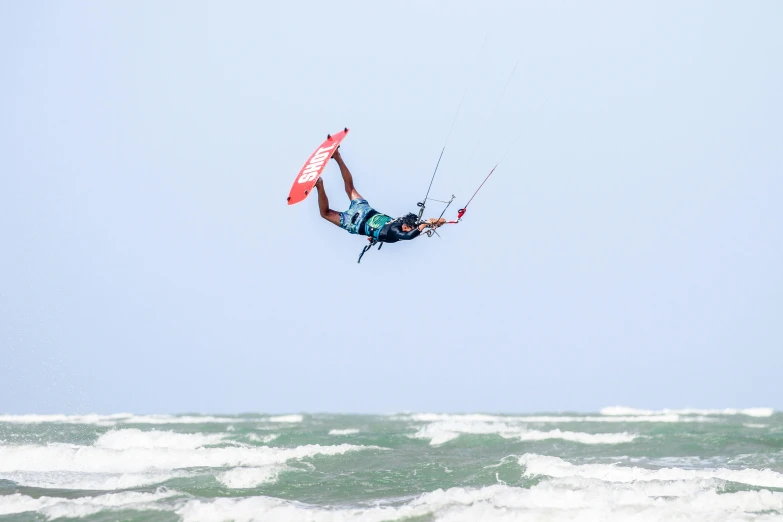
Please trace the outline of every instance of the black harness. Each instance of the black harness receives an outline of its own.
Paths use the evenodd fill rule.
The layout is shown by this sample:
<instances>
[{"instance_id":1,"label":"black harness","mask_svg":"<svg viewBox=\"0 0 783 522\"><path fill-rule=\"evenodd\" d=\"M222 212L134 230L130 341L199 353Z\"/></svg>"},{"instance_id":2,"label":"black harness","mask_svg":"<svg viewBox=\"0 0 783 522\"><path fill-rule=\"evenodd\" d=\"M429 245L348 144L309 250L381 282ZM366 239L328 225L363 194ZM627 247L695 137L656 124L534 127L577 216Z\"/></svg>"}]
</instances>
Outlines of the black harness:
<instances>
[{"instance_id":1,"label":"black harness","mask_svg":"<svg viewBox=\"0 0 783 522\"><path fill-rule=\"evenodd\" d=\"M360 234L370 237L375 230L370 229L368 235L368 229L367 225L370 219L380 213L373 209L366 214L364 218L360 223L358 229Z\"/></svg>"}]
</instances>

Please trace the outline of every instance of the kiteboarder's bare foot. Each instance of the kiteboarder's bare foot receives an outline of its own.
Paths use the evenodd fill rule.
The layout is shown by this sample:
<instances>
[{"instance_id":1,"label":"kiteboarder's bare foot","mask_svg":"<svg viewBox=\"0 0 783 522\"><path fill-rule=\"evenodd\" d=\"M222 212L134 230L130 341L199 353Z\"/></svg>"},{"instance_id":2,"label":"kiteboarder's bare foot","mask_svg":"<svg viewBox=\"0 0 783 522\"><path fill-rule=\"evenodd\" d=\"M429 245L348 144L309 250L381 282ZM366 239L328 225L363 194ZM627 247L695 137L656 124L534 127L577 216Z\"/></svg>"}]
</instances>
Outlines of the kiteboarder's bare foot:
<instances>
[{"instance_id":1,"label":"kiteboarder's bare foot","mask_svg":"<svg viewBox=\"0 0 783 522\"><path fill-rule=\"evenodd\" d=\"M341 158L339 151L339 147L340 149L339 145L331 157L333 159L334 159L339 162L339 161Z\"/></svg>"},{"instance_id":2,"label":"kiteboarder's bare foot","mask_svg":"<svg viewBox=\"0 0 783 522\"><path fill-rule=\"evenodd\" d=\"M319 177L315 185L316 187L319 191L323 189L323 179Z\"/></svg>"}]
</instances>

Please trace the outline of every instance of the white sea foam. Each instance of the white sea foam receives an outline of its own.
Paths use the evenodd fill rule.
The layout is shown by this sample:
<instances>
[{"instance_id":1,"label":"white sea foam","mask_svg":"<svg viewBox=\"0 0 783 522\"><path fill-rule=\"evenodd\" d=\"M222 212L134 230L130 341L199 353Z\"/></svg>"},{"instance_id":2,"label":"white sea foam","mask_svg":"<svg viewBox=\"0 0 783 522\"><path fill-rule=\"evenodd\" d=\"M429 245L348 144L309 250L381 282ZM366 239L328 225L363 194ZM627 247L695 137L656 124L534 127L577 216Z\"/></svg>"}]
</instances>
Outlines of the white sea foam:
<instances>
[{"instance_id":1,"label":"white sea foam","mask_svg":"<svg viewBox=\"0 0 783 522\"><path fill-rule=\"evenodd\" d=\"M272 464L319 455L339 455L347 452L381 448L344 444L331 446L307 445L294 448L283 448L259 446L253 447L202 448L192 449L150 448L133 448L121 450L66 444L50 444L45 446L26 445L12 446L0 446L0 472L21 471L71 471L95 473L141 473L156 470L172 470L199 467L224 467L241 466L260 467Z\"/></svg>"},{"instance_id":2,"label":"white sea foam","mask_svg":"<svg viewBox=\"0 0 783 522\"><path fill-rule=\"evenodd\" d=\"M415 414L399 415L394 418L401 420L408 420L416 422L460 421L463 422L496 422L511 421L523 418L520 416L511 416L480 414L450 414L428 413L419 413Z\"/></svg>"},{"instance_id":3,"label":"white sea foam","mask_svg":"<svg viewBox=\"0 0 783 522\"><path fill-rule=\"evenodd\" d=\"M193 449L209 445L220 444L226 437L222 434L179 433L170 431L144 431L137 429L121 429L110 431L100 436L95 443L95 447L107 449L122 450L133 448L160 448L183 449Z\"/></svg>"},{"instance_id":4,"label":"white sea foam","mask_svg":"<svg viewBox=\"0 0 783 522\"><path fill-rule=\"evenodd\" d=\"M638 409L620 406L615 406L611 407L606 407L600 410L601 415L614 416L645 416L680 415L686 416L699 415L703 416L718 415L744 415L754 417L771 417L774 413L774 409L770 408L725 409L672 409L652 410Z\"/></svg>"},{"instance_id":5,"label":"white sea foam","mask_svg":"<svg viewBox=\"0 0 783 522\"><path fill-rule=\"evenodd\" d=\"M496 422L542 424L579 423L667 423L690 422L712 422L716 419L711 419L705 416L693 417L687 417L676 414L641 416L605 416L599 415L573 416L565 415L561 416L553 415L519 415L515 416L507 415L467 414L441 414L428 413L424 414L396 415L390 419L417 422Z\"/></svg>"},{"instance_id":6,"label":"white sea foam","mask_svg":"<svg viewBox=\"0 0 783 522\"><path fill-rule=\"evenodd\" d=\"M531 488L496 485L480 488L454 488L429 492L398 506L379 506L363 508L321 507L260 496L236 498L166 500L176 492L152 493L127 492L75 499L34 498L18 494L0 497L0 514L37 512L50 519L62 517L75 518L112 510L174 510L185 522L250 521L279 522L291 520L318 522L379 522L423 518L451 522L508 522L520 520L576 521L643 522L664 520L725 522L743 520L763 521L780 520L783 513L783 493L766 491L744 491L733 493L719 493L722 481L727 479L716 473L701 475L667 475L661 470L643 470L633 467L630 475L612 465L571 465L561 459L527 454L519 459L529 469L539 465L548 477ZM219 481L232 488L250 488L273 479L278 468L272 465L233 469L219 476ZM710 472L731 470L704 470Z\"/></svg>"},{"instance_id":7,"label":"white sea foam","mask_svg":"<svg viewBox=\"0 0 783 522\"><path fill-rule=\"evenodd\" d=\"M25 486L51 489L91 490L108 491L160 484L175 477L182 476L181 472L168 472L155 471L144 473L95 473L68 471L13 471L11 472L0 472L0 479L9 480Z\"/></svg>"},{"instance_id":8,"label":"white sea foam","mask_svg":"<svg viewBox=\"0 0 783 522\"><path fill-rule=\"evenodd\" d=\"M658 497L638 488L624 486L593 484L575 486L546 482L529 489L520 489L499 485L474 490L458 488L426 494L415 502L435 508L438 521L454 522L483 521L502 522L522 520L571 521L628 521L641 522L667 520L689 521L770 520L775 518L755 515L760 511L777 511L783 508L783 494L766 491L744 492L720 495L713 491L704 491L667 498Z\"/></svg>"},{"instance_id":9,"label":"white sea foam","mask_svg":"<svg viewBox=\"0 0 783 522\"><path fill-rule=\"evenodd\" d=\"M172 425L179 424L225 424L247 422L252 422L257 419L248 419L233 417L224 417L201 415L191 415L181 416L158 414L152 415L133 415L126 419L120 421L126 424L146 424L157 425L168 424Z\"/></svg>"},{"instance_id":10,"label":"white sea foam","mask_svg":"<svg viewBox=\"0 0 783 522\"><path fill-rule=\"evenodd\" d=\"M333 436L346 435L358 434L360 431L359 429L331 429L328 434Z\"/></svg>"},{"instance_id":11,"label":"white sea foam","mask_svg":"<svg viewBox=\"0 0 783 522\"><path fill-rule=\"evenodd\" d=\"M564 431L558 429L547 431L529 430L517 425L501 422L493 422L475 421L471 422L451 421L431 423L419 429L412 437L416 438L429 439L431 445L439 445L458 438L462 434L495 434L508 439L517 439L525 441L537 441L551 439L557 439L586 444L615 444L632 442L638 436L627 432L617 433L598 433L598 434Z\"/></svg>"},{"instance_id":12,"label":"white sea foam","mask_svg":"<svg viewBox=\"0 0 783 522\"><path fill-rule=\"evenodd\" d=\"M279 473L285 469L285 465L276 464L260 467L237 467L218 475L217 478L221 483L230 488L236 489L241 488L253 488L265 483L275 482L277 480Z\"/></svg>"},{"instance_id":13,"label":"white sea foam","mask_svg":"<svg viewBox=\"0 0 783 522\"><path fill-rule=\"evenodd\" d=\"M637 435L625 432L617 433L600 433L596 434L577 432L562 431L558 429L547 431L547 432L532 430L522 432L518 434L509 435L505 434L503 436L509 438L518 438L524 441L535 441L551 439L558 439L585 444L618 444L631 442L637 438Z\"/></svg>"},{"instance_id":14,"label":"white sea foam","mask_svg":"<svg viewBox=\"0 0 783 522\"><path fill-rule=\"evenodd\" d=\"M749 428L760 429L768 427L766 424L748 423L743 423L743 426Z\"/></svg>"},{"instance_id":15,"label":"white sea foam","mask_svg":"<svg viewBox=\"0 0 783 522\"><path fill-rule=\"evenodd\" d=\"M718 495L712 482L616 484L586 479L545 481L529 489L497 485L477 489L457 488L429 492L399 507L381 506L361 509L323 508L261 496L239 499L220 498L214 501L190 500L176 511L185 522L252 521L279 522L291 520L311 522L376 522L402 520L419 517L452 522L506 522L522 520L571 521L628 521L641 522L667 520L689 521L776 520L783 509L783 494L766 491L747 491ZM758 515L764 511L773 513Z\"/></svg>"},{"instance_id":16,"label":"white sea foam","mask_svg":"<svg viewBox=\"0 0 783 522\"><path fill-rule=\"evenodd\" d=\"M266 419L266 421L276 423L301 423L304 419L303 415L293 414L294 415L289 415L273 416Z\"/></svg>"},{"instance_id":17,"label":"white sea foam","mask_svg":"<svg viewBox=\"0 0 783 522\"><path fill-rule=\"evenodd\" d=\"M743 520L764 521L780 520L783 509L783 493L766 491L748 491L718 494L716 480L645 481L620 483L580 477L570 477L563 479L548 479L528 489L501 485L478 488L454 488L426 493L400 506L381 506L365 508L327 508L260 496L240 498L196 499L167 502L176 492L143 493L127 492L74 499L43 497L37 499L19 494L0 496L0 515L37 512L50 519L63 517L78 518L109 510L173 510L186 522L250 521L281 522L292 520L311 522L376 522L404 520L418 517L450 522L508 522L521 520L576 521L641 522L666 520L723 522Z\"/></svg>"},{"instance_id":18,"label":"white sea foam","mask_svg":"<svg viewBox=\"0 0 783 522\"><path fill-rule=\"evenodd\" d=\"M505 423L499 422L491 422L472 420L465 421L448 421L434 422L419 429L412 437L414 438L429 439L431 445L439 445L448 442L457 438L462 434L495 434L497 435L515 433L520 433L520 428L516 427L512 427Z\"/></svg>"},{"instance_id":19,"label":"white sea foam","mask_svg":"<svg viewBox=\"0 0 783 522\"><path fill-rule=\"evenodd\" d=\"M49 519L62 518L76 518L88 516L103 511L115 509L150 510L157 510L162 509L154 502L179 494L173 491L151 493L129 492L112 493L98 496L71 499L48 497L33 498L29 496L18 494L0 496L0 515L6 515L30 512L39 512Z\"/></svg>"},{"instance_id":20,"label":"white sea foam","mask_svg":"<svg viewBox=\"0 0 783 522\"><path fill-rule=\"evenodd\" d=\"M272 522L288 522L293 520L301 522L379 522L397 519L397 510L393 508L347 509L330 509L311 507L306 505L263 496L256 496L242 499L220 498L213 501L191 500L175 512L182 517L183 522L253 522L257 521ZM410 511L404 508L400 510Z\"/></svg>"},{"instance_id":21,"label":"white sea foam","mask_svg":"<svg viewBox=\"0 0 783 522\"><path fill-rule=\"evenodd\" d=\"M636 467L602 464L588 464L576 465L556 457L531 454L524 454L519 459L519 464L525 467L527 475L540 475L558 478L578 477L601 480L607 482L674 481L687 481L716 479L741 483L753 486L783 488L783 474L767 469L763 470L751 469L734 470L721 468L717 469L694 469L666 468L654 470Z\"/></svg>"},{"instance_id":22,"label":"white sea foam","mask_svg":"<svg viewBox=\"0 0 783 522\"><path fill-rule=\"evenodd\" d=\"M262 496L238 499L221 498L214 501L192 500L176 511L182 518L184 522L223 522L227 521L240 522L287 522L292 520L304 522L384 522L424 516L436 512L433 507L423 504L409 504L398 507L382 506L367 508L323 508Z\"/></svg>"}]
</instances>

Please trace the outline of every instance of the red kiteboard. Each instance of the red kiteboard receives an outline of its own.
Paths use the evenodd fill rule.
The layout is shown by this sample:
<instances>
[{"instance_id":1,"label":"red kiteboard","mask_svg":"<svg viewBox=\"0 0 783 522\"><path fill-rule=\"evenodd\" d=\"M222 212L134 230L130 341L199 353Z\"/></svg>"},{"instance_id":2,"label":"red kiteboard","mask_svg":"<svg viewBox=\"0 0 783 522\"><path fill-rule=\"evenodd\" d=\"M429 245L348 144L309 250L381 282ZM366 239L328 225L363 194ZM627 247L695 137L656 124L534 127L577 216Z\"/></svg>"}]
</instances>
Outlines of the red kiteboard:
<instances>
[{"instance_id":1,"label":"red kiteboard","mask_svg":"<svg viewBox=\"0 0 783 522\"><path fill-rule=\"evenodd\" d=\"M333 135L328 135L327 139L316 150L310 157L298 174L287 199L289 206L302 201L309 195L332 155L349 131L348 127L343 130Z\"/></svg>"}]
</instances>

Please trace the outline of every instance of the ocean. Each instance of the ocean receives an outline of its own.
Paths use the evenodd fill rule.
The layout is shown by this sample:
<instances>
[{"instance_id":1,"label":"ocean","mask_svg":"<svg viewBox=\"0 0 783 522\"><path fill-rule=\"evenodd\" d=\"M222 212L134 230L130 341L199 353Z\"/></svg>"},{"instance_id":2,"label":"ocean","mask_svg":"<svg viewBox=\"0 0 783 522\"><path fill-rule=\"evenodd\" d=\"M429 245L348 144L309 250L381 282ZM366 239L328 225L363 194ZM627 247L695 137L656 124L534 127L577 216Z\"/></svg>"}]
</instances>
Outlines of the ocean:
<instances>
[{"instance_id":1,"label":"ocean","mask_svg":"<svg viewBox=\"0 0 783 522\"><path fill-rule=\"evenodd\" d=\"M308 521L319 522L380 521L754 521L783 520L783 415L765 407L742 410L643 410L611 406L595 413L479 414L401 413L382 415L301 414L279 415L250 414L236 415L0 415L0 521L80 520L93 521Z\"/></svg>"}]
</instances>

